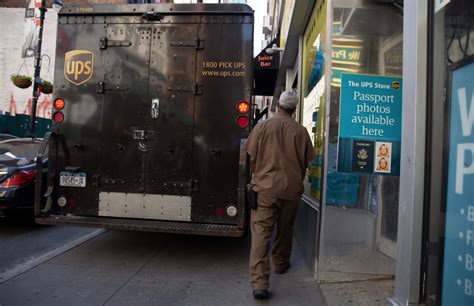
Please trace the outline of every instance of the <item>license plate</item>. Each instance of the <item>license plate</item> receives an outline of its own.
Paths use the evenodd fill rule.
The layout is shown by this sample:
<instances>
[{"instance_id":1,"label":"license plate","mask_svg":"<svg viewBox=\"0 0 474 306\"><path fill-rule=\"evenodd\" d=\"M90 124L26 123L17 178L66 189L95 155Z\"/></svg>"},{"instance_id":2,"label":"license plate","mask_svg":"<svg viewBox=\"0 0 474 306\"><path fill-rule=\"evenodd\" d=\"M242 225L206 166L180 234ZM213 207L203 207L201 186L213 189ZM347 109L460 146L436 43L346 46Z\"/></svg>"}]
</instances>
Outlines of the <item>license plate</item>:
<instances>
[{"instance_id":1,"label":"license plate","mask_svg":"<svg viewBox=\"0 0 474 306\"><path fill-rule=\"evenodd\" d=\"M85 187L86 185L86 174L84 173L60 172L60 186L71 187Z\"/></svg>"}]
</instances>

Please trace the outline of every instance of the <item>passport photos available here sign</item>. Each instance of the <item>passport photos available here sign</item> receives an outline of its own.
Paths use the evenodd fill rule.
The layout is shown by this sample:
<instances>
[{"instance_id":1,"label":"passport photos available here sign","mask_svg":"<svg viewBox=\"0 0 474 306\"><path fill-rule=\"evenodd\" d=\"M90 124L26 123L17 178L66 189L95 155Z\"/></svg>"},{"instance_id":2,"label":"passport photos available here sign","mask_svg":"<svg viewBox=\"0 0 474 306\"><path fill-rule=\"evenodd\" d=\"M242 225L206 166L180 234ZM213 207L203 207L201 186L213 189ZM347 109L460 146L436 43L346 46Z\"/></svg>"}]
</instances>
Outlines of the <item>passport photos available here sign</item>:
<instances>
[{"instance_id":1,"label":"passport photos available here sign","mask_svg":"<svg viewBox=\"0 0 474 306\"><path fill-rule=\"evenodd\" d=\"M343 74L341 82L340 117L340 126L339 137L344 138L352 138L382 140L393 140L400 141L401 137L401 122L402 100L401 78L370 75L352 74Z\"/></svg>"},{"instance_id":2,"label":"passport photos available here sign","mask_svg":"<svg viewBox=\"0 0 474 306\"><path fill-rule=\"evenodd\" d=\"M342 74L341 81L340 112L338 157L338 172L357 172L374 173L388 175L399 175L402 107L402 79L397 77L390 77L373 75L353 74Z\"/></svg>"}]
</instances>

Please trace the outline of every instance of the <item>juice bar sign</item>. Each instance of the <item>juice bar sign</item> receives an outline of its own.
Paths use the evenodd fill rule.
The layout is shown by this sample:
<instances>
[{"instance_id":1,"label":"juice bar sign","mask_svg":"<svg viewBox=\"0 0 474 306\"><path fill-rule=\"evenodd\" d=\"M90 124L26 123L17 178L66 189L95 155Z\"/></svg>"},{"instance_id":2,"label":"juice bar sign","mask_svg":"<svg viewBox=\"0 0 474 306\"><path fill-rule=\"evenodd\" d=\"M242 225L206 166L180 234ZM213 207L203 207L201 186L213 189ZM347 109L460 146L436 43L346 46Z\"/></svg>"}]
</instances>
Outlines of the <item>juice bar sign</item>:
<instances>
[{"instance_id":1,"label":"juice bar sign","mask_svg":"<svg viewBox=\"0 0 474 306\"><path fill-rule=\"evenodd\" d=\"M446 204L446 218L443 272L442 305L467 305L472 306L474 302L474 164L474 84L471 79L474 74L474 58L455 65L451 72L449 112L448 110L449 134L447 144L449 150L448 157L448 170L443 177L447 177Z\"/></svg>"},{"instance_id":2,"label":"juice bar sign","mask_svg":"<svg viewBox=\"0 0 474 306\"><path fill-rule=\"evenodd\" d=\"M257 57L256 69L278 69L279 67L279 56L278 52L274 54L259 54Z\"/></svg>"}]
</instances>

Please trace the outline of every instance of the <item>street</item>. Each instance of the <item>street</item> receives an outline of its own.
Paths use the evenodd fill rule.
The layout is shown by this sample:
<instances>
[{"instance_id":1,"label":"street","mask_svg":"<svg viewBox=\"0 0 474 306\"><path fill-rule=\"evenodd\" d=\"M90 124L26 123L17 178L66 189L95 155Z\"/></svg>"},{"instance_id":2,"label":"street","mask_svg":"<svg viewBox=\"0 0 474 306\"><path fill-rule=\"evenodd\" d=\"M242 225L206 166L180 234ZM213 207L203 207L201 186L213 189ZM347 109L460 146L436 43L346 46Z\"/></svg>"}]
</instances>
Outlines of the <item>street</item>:
<instances>
[{"instance_id":1,"label":"street","mask_svg":"<svg viewBox=\"0 0 474 306\"><path fill-rule=\"evenodd\" d=\"M17 217L15 218L0 218L0 283L7 281L6 277L10 277L26 268L31 264L40 260L43 256L70 244L87 235L96 231L96 229L72 227L60 227L36 225L31 218Z\"/></svg>"},{"instance_id":2,"label":"street","mask_svg":"<svg viewBox=\"0 0 474 306\"><path fill-rule=\"evenodd\" d=\"M163 234L158 233L115 231L109 230L94 236L87 241L39 265L0 284L0 305L190 305L324 305L318 286L308 271L296 244L293 252L292 267L286 275L271 275L271 299L265 302L258 302L253 299L248 279L249 238L232 238ZM43 227L26 224L3 224L0 237L2 272L26 261L83 236L91 235L96 229L59 227Z\"/></svg>"}]
</instances>

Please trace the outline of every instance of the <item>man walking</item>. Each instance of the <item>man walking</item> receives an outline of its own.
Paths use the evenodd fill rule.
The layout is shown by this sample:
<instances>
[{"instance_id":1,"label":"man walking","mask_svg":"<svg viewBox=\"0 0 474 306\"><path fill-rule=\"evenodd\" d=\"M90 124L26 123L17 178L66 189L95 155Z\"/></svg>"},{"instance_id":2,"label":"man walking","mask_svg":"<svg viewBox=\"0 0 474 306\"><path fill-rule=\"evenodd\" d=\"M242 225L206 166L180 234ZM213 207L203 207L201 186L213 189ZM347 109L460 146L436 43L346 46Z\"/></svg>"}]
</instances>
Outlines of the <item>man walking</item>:
<instances>
[{"instance_id":1,"label":"man walking","mask_svg":"<svg viewBox=\"0 0 474 306\"><path fill-rule=\"evenodd\" d=\"M316 156L307 130L292 118L298 102L298 96L293 91L285 91L281 95L277 105L277 114L272 118L257 124L249 136L244 148L250 156L253 189L258 195L258 208L251 211L251 226L252 238L250 260L250 273L254 299L264 299L268 298L269 278L271 269L270 264L270 242L275 224L276 222L276 235L271 254L276 274L284 274L290 267L290 258L292 246L294 222L296 217L297 207L303 192L303 182L307 166Z\"/></svg>"}]
</instances>

